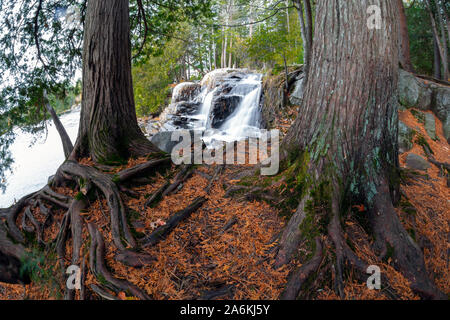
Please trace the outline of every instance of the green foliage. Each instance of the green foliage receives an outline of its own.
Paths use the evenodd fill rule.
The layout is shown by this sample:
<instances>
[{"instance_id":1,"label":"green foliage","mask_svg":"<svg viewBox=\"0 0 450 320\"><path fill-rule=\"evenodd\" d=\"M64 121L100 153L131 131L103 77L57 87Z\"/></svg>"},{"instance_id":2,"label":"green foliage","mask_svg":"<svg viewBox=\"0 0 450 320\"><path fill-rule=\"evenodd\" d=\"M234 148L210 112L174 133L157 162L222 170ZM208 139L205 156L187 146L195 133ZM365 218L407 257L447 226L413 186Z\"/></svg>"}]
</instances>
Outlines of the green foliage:
<instances>
[{"instance_id":1,"label":"green foliage","mask_svg":"<svg viewBox=\"0 0 450 320\"><path fill-rule=\"evenodd\" d=\"M279 15L274 17L272 21L257 27L253 36L245 41L245 46L248 53L249 61L249 66L263 68L265 65L266 69L271 68L279 72L284 71L284 65L296 64L303 63L303 48L301 38L300 29L298 26L298 22L295 18L296 14L291 14L289 33L285 15Z\"/></svg>"},{"instance_id":2,"label":"green foliage","mask_svg":"<svg viewBox=\"0 0 450 320\"><path fill-rule=\"evenodd\" d=\"M21 276L28 275L33 283L39 286L42 291L49 290L52 296L58 299L62 298L62 292L60 284L57 279L58 270L57 265L57 257L55 253L50 250L45 253L39 249L35 248L30 252L28 252L21 262Z\"/></svg>"},{"instance_id":3,"label":"green foliage","mask_svg":"<svg viewBox=\"0 0 450 320\"><path fill-rule=\"evenodd\" d=\"M434 58L433 36L431 23L429 15L426 9L424 1L415 1L409 5L405 5L408 23L408 27L410 42L410 48L411 60L415 69L418 73L431 75L433 72L433 56Z\"/></svg>"},{"instance_id":4,"label":"green foliage","mask_svg":"<svg viewBox=\"0 0 450 320\"><path fill-rule=\"evenodd\" d=\"M183 53L183 42L179 40L174 39L165 44L160 55L149 57L145 63L133 67L133 80L136 108L137 115L140 117L155 113L163 106L167 105L170 90L169 86L173 81L173 76L179 67L178 62Z\"/></svg>"},{"instance_id":5,"label":"green foliage","mask_svg":"<svg viewBox=\"0 0 450 320\"><path fill-rule=\"evenodd\" d=\"M77 104L81 103L81 95L82 85L81 81L77 81L76 86L70 87L66 90L59 94L50 94L48 98L51 106L52 106L58 115L68 110L73 106Z\"/></svg>"}]
</instances>

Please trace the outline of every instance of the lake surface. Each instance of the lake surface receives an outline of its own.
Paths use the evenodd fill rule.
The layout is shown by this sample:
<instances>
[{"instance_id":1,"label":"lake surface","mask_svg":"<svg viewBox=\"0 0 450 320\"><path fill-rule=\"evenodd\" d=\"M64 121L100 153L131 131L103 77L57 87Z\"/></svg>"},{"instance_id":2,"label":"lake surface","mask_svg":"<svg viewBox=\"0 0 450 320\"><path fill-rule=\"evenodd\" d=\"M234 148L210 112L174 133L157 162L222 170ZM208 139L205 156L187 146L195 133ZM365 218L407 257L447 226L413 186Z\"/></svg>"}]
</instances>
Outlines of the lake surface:
<instances>
[{"instance_id":1,"label":"lake surface","mask_svg":"<svg viewBox=\"0 0 450 320\"><path fill-rule=\"evenodd\" d=\"M9 207L17 200L24 196L40 189L46 185L49 176L54 175L56 171L65 159L62 144L58 133L52 121L48 121L48 136L43 135L34 145L30 146L34 138L33 134L24 133L18 129L15 142L9 147L14 160L12 171L7 174L6 179L7 187L5 193L0 193L0 208ZM62 115L60 119L72 141L74 143L77 137L80 115L80 111L72 111L72 112Z\"/></svg>"}]
</instances>

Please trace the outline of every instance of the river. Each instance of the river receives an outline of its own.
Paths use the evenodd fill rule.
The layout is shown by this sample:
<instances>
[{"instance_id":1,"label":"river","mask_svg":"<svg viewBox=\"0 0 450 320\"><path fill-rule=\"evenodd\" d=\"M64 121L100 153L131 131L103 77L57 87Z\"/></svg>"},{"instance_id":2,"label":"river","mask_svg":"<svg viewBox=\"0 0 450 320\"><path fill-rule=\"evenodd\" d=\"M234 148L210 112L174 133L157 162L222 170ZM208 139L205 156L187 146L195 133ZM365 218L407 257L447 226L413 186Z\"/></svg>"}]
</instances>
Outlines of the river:
<instances>
[{"instance_id":1,"label":"river","mask_svg":"<svg viewBox=\"0 0 450 320\"><path fill-rule=\"evenodd\" d=\"M61 141L58 133L52 121L48 121L48 134L46 138L44 134L35 144L31 145L35 137L31 134L22 132L19 128L16 131L16 138L10 149L14 161L11 172L6 175L6 179L7 187L5 193L0 193L0 208L10 207L15 201L28 194L38 190L46 184L49 176L54 175L59 166L64 162L64 154ZM80 115L79 110L62 115L60 119L73 143L77 137Z\"/></svg>"}]
</instances>

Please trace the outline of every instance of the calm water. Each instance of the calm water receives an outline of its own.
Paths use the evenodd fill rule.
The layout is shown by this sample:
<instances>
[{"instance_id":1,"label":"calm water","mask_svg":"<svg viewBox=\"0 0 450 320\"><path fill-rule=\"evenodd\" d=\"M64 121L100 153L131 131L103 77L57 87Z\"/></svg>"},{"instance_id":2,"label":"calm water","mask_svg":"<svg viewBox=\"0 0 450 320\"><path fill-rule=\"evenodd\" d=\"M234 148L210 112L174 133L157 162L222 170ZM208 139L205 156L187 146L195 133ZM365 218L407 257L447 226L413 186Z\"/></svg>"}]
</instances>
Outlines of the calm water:
<instances>
[{"instance_id":1,"label":"calm water","mask_svg":"<svg viewBox=\"0 0 450 320\"><path fill-rule=\"evenodd\" d=\"M56 129L52 122L48 123L48 135L46 139L44 134L34 145L30 146L33 140L33 135L18 131L14 143L10 148L14 161L12 169L12 173L8 173L6 178L7 188L5 193L0 193L0 208L10 207L15 201L28 194L38 190L46 184L49 176L54 175L59 166L64 162L64 154L61 141ZM74 143L78 132L80 113L79 111L74 111L70 113L62 115L60 119L67 131L72 141Z\"/></svg>"}]
</instances>

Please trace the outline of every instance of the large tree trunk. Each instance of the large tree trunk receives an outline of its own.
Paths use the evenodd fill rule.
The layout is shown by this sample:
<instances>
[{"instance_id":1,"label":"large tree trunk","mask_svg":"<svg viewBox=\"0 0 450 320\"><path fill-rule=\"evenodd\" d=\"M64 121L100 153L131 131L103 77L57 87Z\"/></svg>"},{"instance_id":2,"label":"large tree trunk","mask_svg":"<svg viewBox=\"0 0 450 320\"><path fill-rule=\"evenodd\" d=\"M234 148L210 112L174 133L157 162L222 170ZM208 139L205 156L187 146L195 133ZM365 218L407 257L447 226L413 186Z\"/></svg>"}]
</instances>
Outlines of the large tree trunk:
<instances>
[{"instance_id":1,"label":"large tree trunk","mask_svg":"<svg viewBox=\"0 0 450 320\"><path fill-rule=\"evenodd\" d=\"M409 39L407 19L403 3L403 0L397 0L397 2L399 13L399 51L400 65L406 70L410 72L414 72L413 66L411 62L410 51L410 43Z\"/></svg>"},{"instance_id":2,"label":"large tree trunk","mask_svg":"<svg viewBox=\"0 0 450 320\"><path fill-rule=\"evenodd\" d=\"M291 219L282 236L276 262L278 266L288 263L297 250L302 238L301 225L307 215L315 212L311 207L311 203L324 202L323 208L327 208L329 225L328 232L336 247L338 274L343 259L352 260L354 265L363 265L351 254L340 232L339 215L345 199L350 191L350 200L363 199L369 211L376 243L374 249L381 256L385 255L387 244L394 249L393 259L397 267L411 282L411 287L423 296L435 298L443 296L429 279L425 269L422 252L403 228L393 207L393 200L398 198L397 172L398 166L398 111L397 106L398 54L398 10L395 2L384 0L365 1L329 0L318 0L316 10L316 22L310 76L307 85L300 115L292 126L283 142L283 158L300 153L305 171L303 196L297 211ZM382 12L383 22L380 30L370 30L367 26L367 8L371 5L378 5Z\"/></svg>"},{"instance_id":3,"label":"large tree trunk","mask_svg":"<svg viewBox=\"0 0 450 320\"><path fill-rule=\"evenodd\" d=\"M138 126L133 93L131 69L131 50L129 12L129 0L90 0L87 5L85 27L83 55L83 96L79 134L72 157L73 159L91 156L94 161L101 162L118 162L133 156L144 155L156 150L146 138Z\"/></svg>"}]
</instances>

